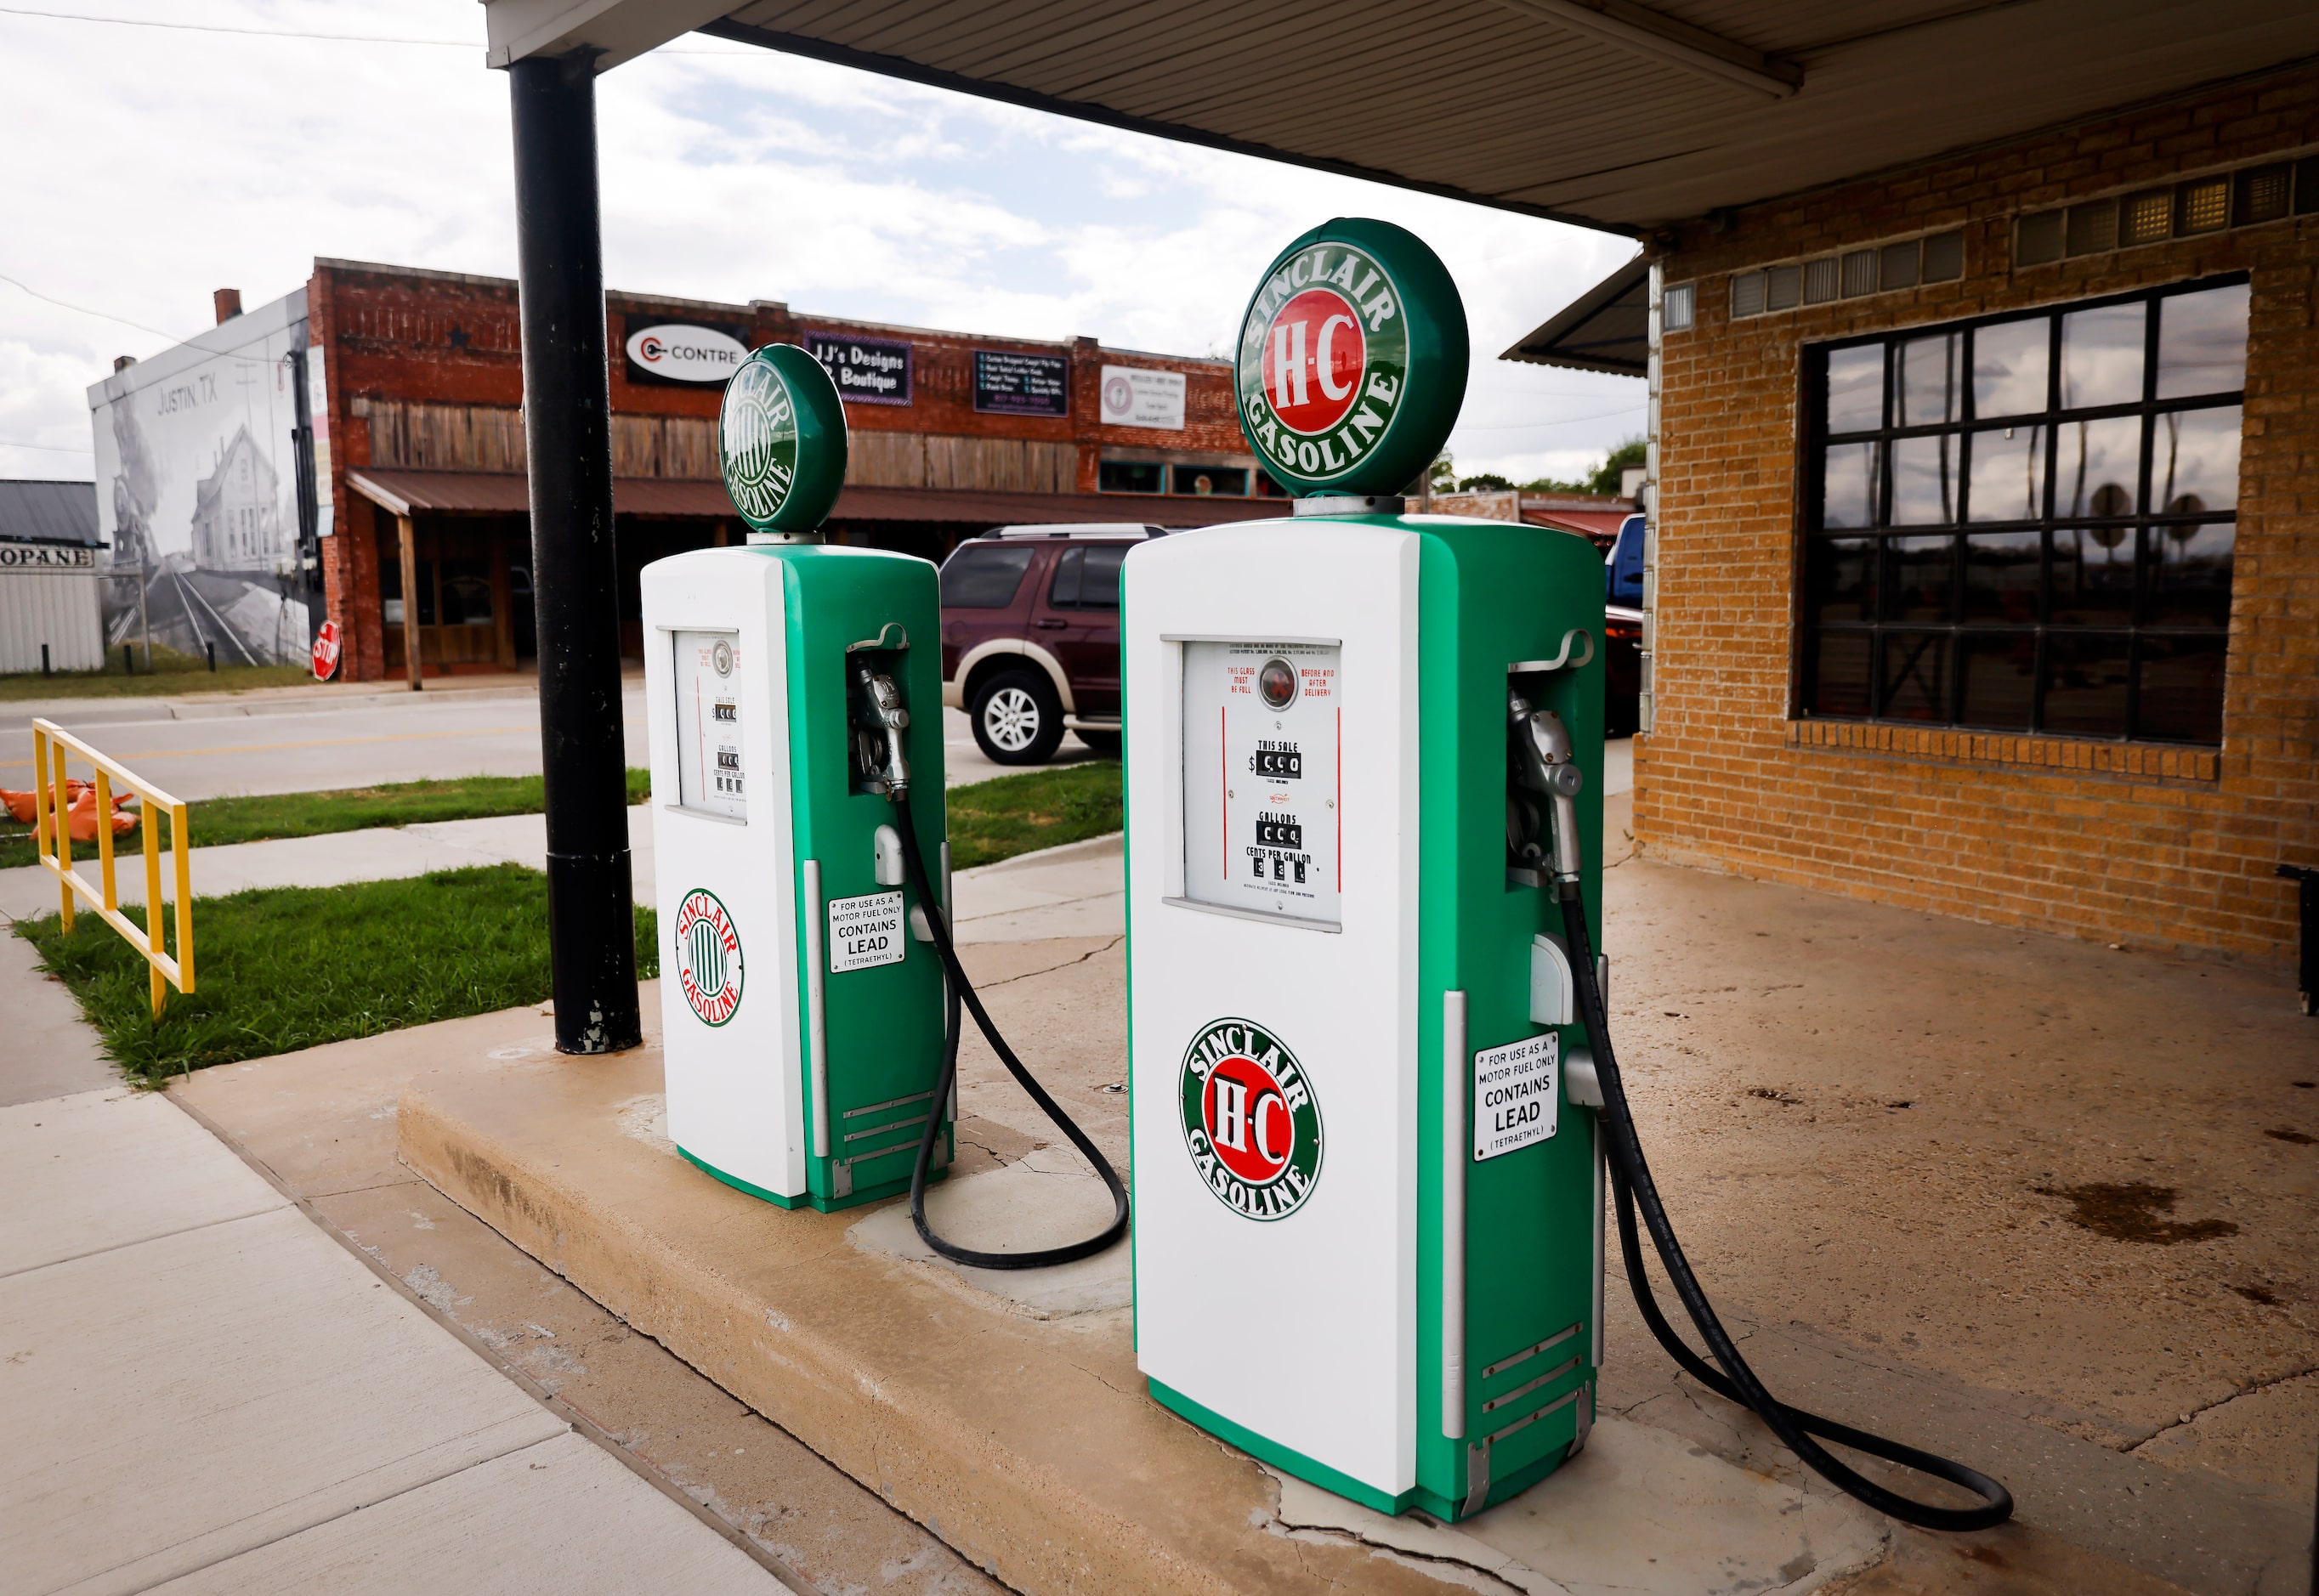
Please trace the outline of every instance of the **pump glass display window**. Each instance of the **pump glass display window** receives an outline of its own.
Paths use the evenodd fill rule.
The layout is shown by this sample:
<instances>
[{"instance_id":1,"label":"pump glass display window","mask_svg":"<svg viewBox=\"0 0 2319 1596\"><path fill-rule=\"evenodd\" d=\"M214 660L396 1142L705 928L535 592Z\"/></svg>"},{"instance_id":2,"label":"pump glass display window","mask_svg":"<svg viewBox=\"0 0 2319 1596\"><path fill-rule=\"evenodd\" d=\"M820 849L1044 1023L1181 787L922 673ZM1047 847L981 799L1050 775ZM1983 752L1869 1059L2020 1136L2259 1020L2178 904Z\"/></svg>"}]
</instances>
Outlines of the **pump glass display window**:
<instances>
[{"instance_id":1,"label":"pump glass display window","mask_svg":"<svg viewBox=\"0 0 2319 1596\"><path fill-rule=\"evenodd\" d=\"M2044 311L1908 330L1809 349L1804 374L1809 428L1802 581L1801 702L1807 715L2090 737L2218 744L2234 546L2249 290L2243 279L2218 279Z\"/></svg>"}]
</instances>

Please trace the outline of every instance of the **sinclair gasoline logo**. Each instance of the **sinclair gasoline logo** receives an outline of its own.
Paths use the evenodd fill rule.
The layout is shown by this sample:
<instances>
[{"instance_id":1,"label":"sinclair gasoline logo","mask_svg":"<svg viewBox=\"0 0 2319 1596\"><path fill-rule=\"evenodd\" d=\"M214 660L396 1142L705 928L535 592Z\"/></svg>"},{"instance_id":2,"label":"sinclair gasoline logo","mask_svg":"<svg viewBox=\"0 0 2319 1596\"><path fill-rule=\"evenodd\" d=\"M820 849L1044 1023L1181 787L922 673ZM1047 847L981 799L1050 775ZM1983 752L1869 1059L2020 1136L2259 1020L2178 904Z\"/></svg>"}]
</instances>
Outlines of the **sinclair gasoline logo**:
<instances>
[{"instance_id":1,"label":"sinclair gasoline logo","mask_svg":"<svg viewBox=\"0 0 2319 1596\"><path fill-rule=\"evenodd\" d=\"M753 360L744 364L727 385L720 417L719 440L726 488L744 518L756 522L771 521L786 501L799 468L799 431L795 407L786 382L768 360Z\"/></svg>"},{"instance_id":2,"label":"sinclair gasoline logo","mask_svg":"<svg viewBox=\"0 0 2319 1596\"><path fill-rule=\"evenodd\" d=\"M738 933L723 903L706 889L689 890L680 905L674 920L673 953L676 974L689 1005L702 1021L713 1027L724 1025L736 1011L743 993L744 960Z\"/></svg>"},{"instance_id":3,"label":"sinclair gasoline logo","mask_svg":"<svg viewBox=\"0 0 2319 1596\"><path fill-rule=\"evenodd\" d=\"M1314 483L1337 479L1363 464L1385 437L1402 398L1409 366L1408 332L1398 290L1380 263L1361 248L1324 241L1294 254L1277 268L1252 301L1241 333L1235 380L1247 434L1255 447L1285 474Z\"/></svg>"},{"instance_id":4,"label":"sinclair gasoline logo","mask_svg":"<svg viewBox=\"0 0 2319 1596\"><path fill-rule=\"evenodd\" d=\"M1184 1056L1180 1105L1184 1134L1196 1168L1220 1201L1247 1218L1268 1222L1284 1218L1302 1205L1313 1189L1322 1156L1322 1125L1308 1078L1286 1045L1248 1020L1225 1017L1203 1027Z\"/></svg>"}]
</instances>

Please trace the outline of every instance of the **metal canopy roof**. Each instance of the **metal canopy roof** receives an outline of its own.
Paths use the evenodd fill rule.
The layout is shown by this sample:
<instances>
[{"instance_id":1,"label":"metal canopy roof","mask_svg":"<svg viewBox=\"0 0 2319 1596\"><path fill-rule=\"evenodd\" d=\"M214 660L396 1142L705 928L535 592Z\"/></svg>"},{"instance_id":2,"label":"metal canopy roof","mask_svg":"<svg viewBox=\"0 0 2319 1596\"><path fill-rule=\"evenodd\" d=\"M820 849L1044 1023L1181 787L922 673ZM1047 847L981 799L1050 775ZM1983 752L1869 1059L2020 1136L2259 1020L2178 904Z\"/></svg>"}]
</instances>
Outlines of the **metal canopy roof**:
<instances>
[{"instance_id":1,"label":"metal canopy roof","mask_svg":"<svg viewBox=\"0 0 2319 1596\"><path fill-rule=\"evenodd\" d=\"M0 480L0 542L68 546L105 547L100 537L95 484L91 481Z\"/></svg>"},{"instance_id":2,"label":"metal canopy roof","mask_svg":"<svg viewBox=\"0 0 2319 1596\"><path fill-rule=\"evenodd\" d=\"M486 0L492 62L594 48L604 69L693 30L1079 118L1618 231L1637 232L1714 210L1787 194L2319 54L2319 7L2278 0L1436 0L1420 5L1373 0Z\"/></svg>"},{"instance_id":3,"label":"metal canopy roof","mask_svg":"<svg viewBox=\"0 0 2319 1596\"><path fill-rule=\"evenodd\" d=\"M1648 261L1638 255L1502 355L1501 358L1595 372L1639 377L1647 375L1648 339Z\"/></svg>"}]
</instances>

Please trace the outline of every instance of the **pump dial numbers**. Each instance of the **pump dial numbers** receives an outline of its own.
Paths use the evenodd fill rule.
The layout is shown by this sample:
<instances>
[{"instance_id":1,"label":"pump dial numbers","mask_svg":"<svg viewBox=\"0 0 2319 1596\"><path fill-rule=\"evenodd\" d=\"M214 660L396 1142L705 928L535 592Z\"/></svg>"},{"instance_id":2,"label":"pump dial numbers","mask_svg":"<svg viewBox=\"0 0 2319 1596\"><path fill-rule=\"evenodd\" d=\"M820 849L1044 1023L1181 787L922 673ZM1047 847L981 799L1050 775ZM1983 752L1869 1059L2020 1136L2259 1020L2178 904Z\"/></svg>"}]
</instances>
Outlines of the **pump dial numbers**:
<instances>
[{"instance_id":1,"label":"pump dial numbers","mask_svg":"<svg viewBox=\"0 0 2319 1596\"><path fill-rule=\"evenodd\" d=\"M679 630L671 634L677 728L678 807L734 820L745 820L746 780L742 708L744 694L740 671L741 653L736 635L727 632Z\"/></svg>"},{"instance_id":2,"label":"pump dial numbers","mask_svg":"<svg viewBox=\"0 0 2319 1596\"><path fill-rule=\"evenodd\" d=\"M1275 780L1301 780L1303 773L1302 752L1295 744L1262 739L1249 760L1249 767L1253 773Z\"/></svg>"}]
</instances>

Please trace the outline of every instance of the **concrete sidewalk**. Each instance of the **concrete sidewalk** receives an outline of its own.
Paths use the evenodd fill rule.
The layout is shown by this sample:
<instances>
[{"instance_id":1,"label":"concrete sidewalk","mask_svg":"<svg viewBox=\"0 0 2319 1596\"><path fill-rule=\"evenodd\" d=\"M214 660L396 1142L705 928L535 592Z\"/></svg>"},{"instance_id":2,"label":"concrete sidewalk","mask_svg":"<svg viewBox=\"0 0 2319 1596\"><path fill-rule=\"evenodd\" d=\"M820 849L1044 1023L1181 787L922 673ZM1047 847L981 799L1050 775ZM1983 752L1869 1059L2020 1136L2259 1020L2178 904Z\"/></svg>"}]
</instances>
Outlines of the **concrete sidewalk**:
<instances>
[{"instance_id":1,"label":"concrete sidewalk","mask_svg":"<svg viewBox=\"0 0 2319 1596\"><path fill-rule=\"evenodd\" d=\"M752 1592L781 1589L767 1569L490 1367L164 1097L111 1089L0 1108L0 1404L11 1442L0 1454L0 1537L9 1591L179 1591L651 1590Z\"/></svg>"}]
</instances>

